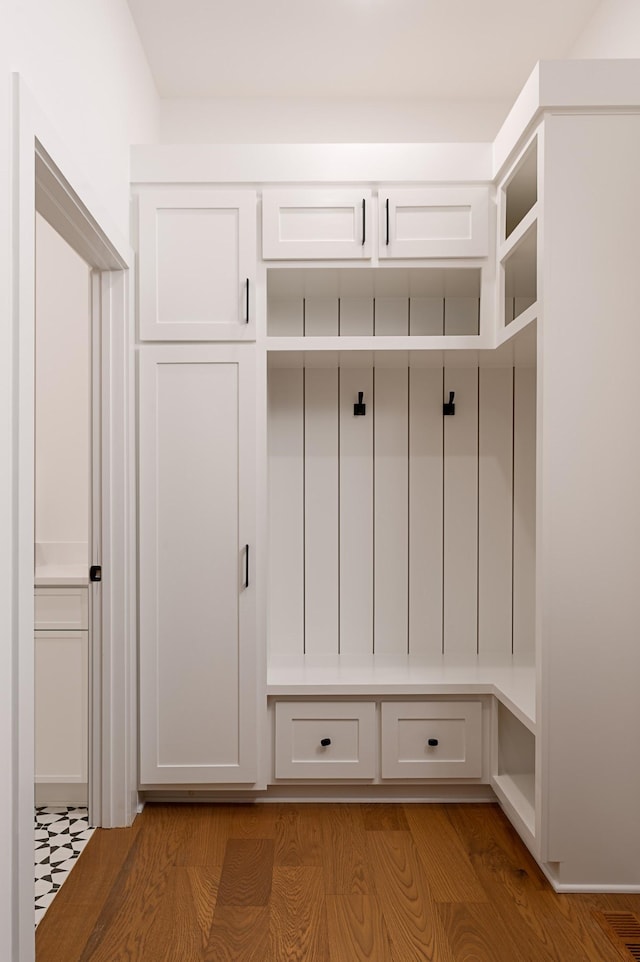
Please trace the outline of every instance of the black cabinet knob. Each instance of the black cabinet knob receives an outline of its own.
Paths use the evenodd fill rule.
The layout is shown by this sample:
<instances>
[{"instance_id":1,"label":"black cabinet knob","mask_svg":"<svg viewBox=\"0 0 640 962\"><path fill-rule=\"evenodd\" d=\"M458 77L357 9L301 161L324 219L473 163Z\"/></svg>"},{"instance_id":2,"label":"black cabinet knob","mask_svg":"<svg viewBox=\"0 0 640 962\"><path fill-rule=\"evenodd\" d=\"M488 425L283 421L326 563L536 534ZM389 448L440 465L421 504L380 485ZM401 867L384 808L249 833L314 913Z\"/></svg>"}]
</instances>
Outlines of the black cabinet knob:
<instances>
[{"instance_id":1,"label":"black cabinet knob","mask_svg":"<svg viewBox=\"0 0 640 962\"><path fill-rule=\"evenodd\" d=\"M331 745L331 739L329 738L322 738L319 744L323 747L327 747Z\"/></svg>"},{"instance_id":2,"label":"black cabinet knob","mask_svg":"<svg viewBox=\"0 0 640 962\"><path fill-rule=\"evenodd\" d=\"M437 738L429 738L427 743L429 747L437 747L439 743Z\"/></svg>"}]
</instances>

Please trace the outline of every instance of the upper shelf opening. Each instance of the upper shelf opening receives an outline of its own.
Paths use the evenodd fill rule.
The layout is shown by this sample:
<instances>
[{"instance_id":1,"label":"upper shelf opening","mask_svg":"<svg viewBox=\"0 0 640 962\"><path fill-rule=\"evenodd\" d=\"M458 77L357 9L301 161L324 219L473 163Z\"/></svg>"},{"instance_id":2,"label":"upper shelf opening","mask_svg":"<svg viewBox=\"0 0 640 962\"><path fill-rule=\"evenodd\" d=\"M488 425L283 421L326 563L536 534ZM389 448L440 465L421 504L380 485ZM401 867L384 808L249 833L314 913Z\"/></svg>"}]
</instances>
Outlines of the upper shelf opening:
<instances>
[{"instance_id":1,"label":"upper shelf opening","mask_svg":"<svg viewBox=\"0 0 640 962\"><path fill-rule=\"evenodd\" d=\"M537 140L535 138L504 187L506 220L505 218L505 240L509 237L536 203L537 199Z\"/></svg>"},{"instance_id":2,"label":"upper shelf opening","mask_svg":"<svg viewBox=\"0 0 640 962\"><path fill-rule=\"evenodd\" d=\"M479 268L369 269L294 269L271 269L267 273L267 328L269 337L401 336L450 335L466 336L479 334L481 273Z\"/></svg>"},{"instance_id":3,"label":"upper shelf opening","mask_svg":"<svg viewBox=\"0 0 640 962\"><path fill-rule=\"evenodd\" d=\"M509 324L537 301L537 224L533 223L518 243L509 254L503 265L504 279L504 303L505 325Z\"/></svg>"}]
</instances>

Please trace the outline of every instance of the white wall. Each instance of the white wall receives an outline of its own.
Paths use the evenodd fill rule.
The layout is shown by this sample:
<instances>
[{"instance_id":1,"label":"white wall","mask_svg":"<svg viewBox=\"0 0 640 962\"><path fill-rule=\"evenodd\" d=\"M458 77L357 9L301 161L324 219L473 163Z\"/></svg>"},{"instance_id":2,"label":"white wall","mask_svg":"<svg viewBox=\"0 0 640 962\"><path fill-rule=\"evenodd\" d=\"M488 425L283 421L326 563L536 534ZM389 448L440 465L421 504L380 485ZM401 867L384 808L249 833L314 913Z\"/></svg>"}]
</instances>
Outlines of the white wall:
<instances>
[{"instance_id":1,"label":"white wall","mask_svg":"<svg viewBox=\"0 0 640 962\"><path fill-rule=\"evenodd\" d=\"M36 221L36 346L35 543L51 545L71 542L86 545L85 553L77 559L88 563L90 463L90 310L90 268L38 214Z\"/></svg>"},{"instance_id":2,"label":"white wall","mask_svg":"<svg viewBox=\"0 0 640 962\"><path fill-rule=\"evenodd\" d=\"M422 100L332 99L322 100L292 99L164 99L160 101L160 140L167 143L399 143L491 141L511 106L508 102L434 102Z\"/></svg>"},{"instance_id":3,"label":"white wall","mask_svg":"<svg viewBox=\"0 0 640 962\"><path fill-rule=\"evenodd\" d=\"M155 142L158 105L153 80L125 0L20 0L11 3L15 31L8 57L2 64L3 74L17 70L65 144L72 146L78 165L101 198L111 219L126 237L129 232L128 188L128 150L131 142Z\"/></svg>"},{"instance_id":4,"label":"white wall","mask_svg":"<svg viewBox=\"0 0 640 962\"><path fill-rule=\"evenodd\" d=\"M32 934L24 927L19 942L17 873L18 780L17 739L12 720L17 717L16 696L17 629L15 619L17 592L15 573L16 545L14 520L17 488L15 450L17 411L15 406L14 355L16 341L12 313L13 252L12 203L12 72L18 71L69 151L109 219L124 236L129 236L128 143L156 140L157 102L154 85L125 0L0 0L0 230L0 769L5 775L0 781L0 848L4 856L0 863L0 958L17 962L32 958Z\"/></svg>"},{"instance_id":5,"label":"white wall","mask_svg":"<svg viewBox=\"0 0 640 962\"><path fill-rule=\"evenodd\" d=\"M160 141L167 143L351 143L492 141L512 104L508 102L452 102L364 99L314 100L291 97L287 99L260 98L176 99L168 98L160 100ZM567 52L567 58L640 58L640 0L601 0L593 15Z\"/></svg>"},{"instance_id":6,"label":"white wall","mask_svg":"<svg viewBox=\"0 0 640 962\"><path fill-rule=\"evenodd\" d=\"M636 0L601 0L600 4L569 52L568 57L581 59L596 58L640 58L640 3Z\"/></svg>"},{"instance_id":7,"label":"white wall","mask_svg":"<svg viewBox=\"0 0 640 962\"><path fill-rule=\"evenodd\" d=\"M5 855L0 861L0 956L7 959L15 958L12 949L12 932L15 909L12 860L9 854L14 852L14 822L12 816L14 787L12 714L13 710L13 671L12 630L13 572L12 471L13 467L11 422L12 364L10 233L8 226L10 222L10 88L7 77L3 76L0 88L0 223L3 227L0 231L0 770L5 774L0 780L0 849ZM0 32L0 64L7 65L11 32L2 28Z\"/></svg>"}]
</instances>

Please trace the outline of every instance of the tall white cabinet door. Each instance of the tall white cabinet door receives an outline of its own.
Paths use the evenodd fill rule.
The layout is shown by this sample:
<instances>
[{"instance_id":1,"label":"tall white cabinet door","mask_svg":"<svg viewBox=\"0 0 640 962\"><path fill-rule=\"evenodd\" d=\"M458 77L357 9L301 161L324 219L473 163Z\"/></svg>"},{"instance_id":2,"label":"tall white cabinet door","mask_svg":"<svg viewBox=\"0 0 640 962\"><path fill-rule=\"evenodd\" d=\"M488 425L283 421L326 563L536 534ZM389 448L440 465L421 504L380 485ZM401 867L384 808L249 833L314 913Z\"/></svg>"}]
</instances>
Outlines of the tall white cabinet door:
<instances>
[{"instance_id":1,"label":"tall white cabinet door","mask_svg":"<svg viewBox=\"0 0 640 962\"><path fill-rule=\"evenodd\" d=\"M253 340L255 335L256 218L257 212L255 191L191 190L185 189L144 191L139 198L139 317L141 340L184 340L188 341Z\"/></svg>"},{"instance_id":2,"label":"tall white cabinet door","mask_svg":"<svg viewBox=\"0 0 640 962\"><path fill-rule=\"evenodd\" d=\"M379 257L384 258L461 257L487 257L489 242L488 203L488 187L442 187L381 190L379 194Z\"/></svg>"},{"instance_id":3,"label":"tall white cabinet door","mask_svg":"<svg viewBox=\"0 0 640 962\"><path fill-rule=\"evenodd\" d=\"M362 189L321 189L294 190L267 189L263 191L263 259L369 259L372 255L371 230L371 191Z\"/></svg>"},{"instance_id":4,"label":"tall white cabinet door","mask_svg":"<svg viewBox=\"0 0 640 962\"><path fill-rule=\"evenodd\" d=\"M140 758L142 785L233 783L253 783L256 779L256 669L254 560L255 550L255 351L250 345L207 347L175 346L142 348L140 360L139 514L140 534Z\"/></svg>"}]
</instances>

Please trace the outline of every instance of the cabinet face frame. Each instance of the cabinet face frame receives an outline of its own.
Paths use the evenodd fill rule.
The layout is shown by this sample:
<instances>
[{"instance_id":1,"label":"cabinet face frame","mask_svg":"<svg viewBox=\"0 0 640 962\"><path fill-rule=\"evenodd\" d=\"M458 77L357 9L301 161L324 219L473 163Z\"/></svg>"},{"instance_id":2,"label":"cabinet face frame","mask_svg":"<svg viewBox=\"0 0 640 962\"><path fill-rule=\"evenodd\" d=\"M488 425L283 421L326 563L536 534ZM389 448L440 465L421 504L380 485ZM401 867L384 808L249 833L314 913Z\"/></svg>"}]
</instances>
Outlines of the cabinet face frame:
<instances>
[{"instance_id":1,"label":"cabinet face frame","mask_svg":"<svg viewBox=\"0 0 640 962\"><path fill-rule=\"evenodd\" d=\"M415 189L392 189L380 188L378 200L379 226L378 254L380 258L425 258L486 257L489 253L489 187L464 187L430 187ZM415 231L413 237L405 228L404 222L413 215L415 224L420 223L422 237Z\"/></svg>"},{"instance_id":2,"label":"cabinet face frame","mask_svg":"<svg viewBox=\"0 0 640 962\"><path fill-rule=\"evenodd\" d=\"M255 350L249 345L194 346L184 345L144 347L140 352L139 373L140 422L139 454L140 686L140 779L142 785L211 784L254 784L257 777L257 686L255 553L256 535L255 473L256 452L255 433ZM226 698L224 681L212 686L208 696L221 712L225 706L236 713L237 745L227 745L229 760L193 763L189 761L160 762L160 726L165 705L160 693L159 642L159 561L163 547L159 540L158 413L159 403L158 370L164 365L192 365L197 369L208 365L233 366L237 368L237 558L230 573L225 555L223 563L229 579L238 581L236 649L224 656L233 662L238 681ZM184 705L207 711L193 692L184 691ZM197 513L197 505L175 504L175 512L188 512L192 523ZM194 659L207 655L200 639L195 646ZM202 675L197 663L192 668L194 679ZM184 647L184 635L175 642ZM186 610L185 621L187 631L189 614ZM215 556L215 544L211 544L211 553ZM223 741L227 736L221 723Z\"/></svg>"},{"instance_id":3,"label":"cabinet face frame","mask_svg":"<svg viewBox=\"0 0 640 962\"><path fill-rule=\"evenodd\" d=\"M256 192L249 190L192 190L186 187L181 189L143 191L139 195L139 333L141 341L235 341L256 340ZM186 309L192 316L178 316L175 302L166 308L173 316L165 321L161 319L163 308L160 280L170 292L169 300L174 302L186 286L187 276L192 267L196 279L203 274L202 265L189 263L193 250L204 248L203 238L197 240L187 249L184 238L177 234L173 239L167 230L162 245L167 248L162 264L159 218L162 211L193 218L193 224L204 230L200 219L209 215L211 225L208 238L212 245L212 264L218 256L215 245L227 256L229 249L229 237L223 233L224 219L233 219L232 232L235 249L235 270L228 271L221 266L208 283L207 275L200 278L200 295L208 301L196 302ZM181 257L175 276L171 277L171 267ZM220 214L220 225L214 219ZM172 242L176 248L171 255Z\"/></svg>"},{"instance_id":4,"label":"cabinet face frame","mask_svg":"<svg viewBox=\"0 0 640 962\"><path fill-rule=\"evenodd\" d=\"M291 259L345 259L366 260L372 258L372 195L369 189L326 189L282 190L265 188L262 192L262 257L266 260Z\"/></svg>"}]
</instances>

